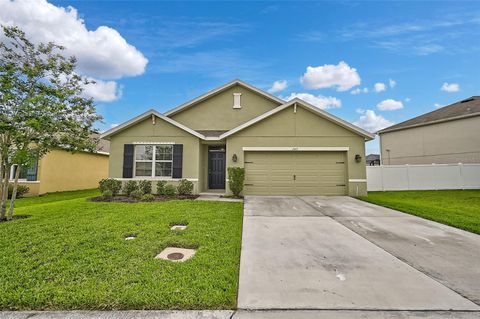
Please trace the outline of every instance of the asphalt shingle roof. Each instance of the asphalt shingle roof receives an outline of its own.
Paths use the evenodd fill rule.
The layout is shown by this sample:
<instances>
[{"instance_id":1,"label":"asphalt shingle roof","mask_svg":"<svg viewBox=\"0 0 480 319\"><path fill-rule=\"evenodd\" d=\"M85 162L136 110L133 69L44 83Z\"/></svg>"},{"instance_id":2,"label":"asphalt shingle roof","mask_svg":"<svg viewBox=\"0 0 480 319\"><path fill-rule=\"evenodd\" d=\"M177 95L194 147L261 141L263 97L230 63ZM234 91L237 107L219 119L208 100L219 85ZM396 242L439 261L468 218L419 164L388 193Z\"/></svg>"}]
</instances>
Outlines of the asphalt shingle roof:
<instances>
[{"instance_id":1,"label":"asphalt shingle roof","mask_svg":"<svg viewBox=\"0 0 480 319\"><path fill-rule=\"evenodd\" d=\"M441 108L436 110L386 128L377 132L379 133L383 133L391 131L405 129L411 127L421 126L465 117L476 116L480 116L480 96L474 96Z\"/></svg>"}]
</instances>

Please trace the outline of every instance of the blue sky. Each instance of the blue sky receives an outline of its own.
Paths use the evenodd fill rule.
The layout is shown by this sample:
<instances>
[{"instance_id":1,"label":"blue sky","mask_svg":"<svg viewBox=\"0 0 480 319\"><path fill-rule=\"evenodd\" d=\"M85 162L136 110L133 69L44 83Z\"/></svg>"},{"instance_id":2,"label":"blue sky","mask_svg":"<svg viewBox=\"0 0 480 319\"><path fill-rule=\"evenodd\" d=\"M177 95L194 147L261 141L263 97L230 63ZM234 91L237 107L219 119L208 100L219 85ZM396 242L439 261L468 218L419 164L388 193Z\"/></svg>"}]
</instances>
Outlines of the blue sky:
<instances>
[{"instance_id":1,"label":"blue sky","mask_svg":"<svg viewBox=\"0 0 480 319\"><path fill-rule=\"evenodd\" d=\"M333 114L371 130L407 119L470 96L480 94L480 3L475 1L377 2L370 1L306 2L244 2L66 1L39 1L33 7L32 2L1 4L0 22L19 24L39 39L53 37L70 48L70 52L79 57L80 72L99 81L99 85L92 92L105 123L99 124L100 129L105 130L151 108L163 112L235 78L239 78L265 90L271 89L274 82L278 80L276 95L287 99L295 94L310 100ZM378 151L376 141L367 145L367 152Z\"/></svg>"}]
</instances>

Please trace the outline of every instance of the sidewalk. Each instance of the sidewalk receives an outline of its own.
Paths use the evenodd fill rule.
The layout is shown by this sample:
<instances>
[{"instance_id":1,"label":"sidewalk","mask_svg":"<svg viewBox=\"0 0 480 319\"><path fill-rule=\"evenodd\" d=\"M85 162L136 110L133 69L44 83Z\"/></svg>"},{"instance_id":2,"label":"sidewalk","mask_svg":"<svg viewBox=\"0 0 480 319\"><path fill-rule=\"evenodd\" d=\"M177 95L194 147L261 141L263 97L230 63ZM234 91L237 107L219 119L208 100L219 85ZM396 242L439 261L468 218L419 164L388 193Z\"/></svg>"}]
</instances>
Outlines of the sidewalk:
<instances>
[{"instance_id":1,"label":"sidewalk","mask_svg":"<svg viewBox=\"0 0 480 319\"><path fill-rule=\"evenodd\" d=\"M366 318L373 319L472 319L480 317L480 312L476 311L395 311L361 310L270 310L254 311L240 310L236 311L226 310L211 311L207 310L201 311L190 310L184 311L135 311L47 311L41 312L37 311L15 312L0 312L0 319L82 319L195 319L362 319Z\"/></svg>"}]
</instances>

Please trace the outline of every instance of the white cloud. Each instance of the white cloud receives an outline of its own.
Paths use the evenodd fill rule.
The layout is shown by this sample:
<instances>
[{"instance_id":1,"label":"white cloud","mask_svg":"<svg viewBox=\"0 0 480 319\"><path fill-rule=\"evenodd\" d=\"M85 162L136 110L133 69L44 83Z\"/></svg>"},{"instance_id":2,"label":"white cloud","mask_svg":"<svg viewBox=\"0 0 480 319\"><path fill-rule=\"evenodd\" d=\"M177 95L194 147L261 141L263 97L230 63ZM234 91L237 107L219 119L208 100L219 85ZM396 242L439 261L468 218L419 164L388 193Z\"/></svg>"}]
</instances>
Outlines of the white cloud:
<instances>
[{"instance_id":1,"label":"white cloud","mask_svg":"<svg viewBox=\"0 0 480 319\"><path fill-rule=\"evenodd\" d=\"M434 107L438 109L439 108L443 107L444 106L438 103L434 103Z\"/></svg>"},{"instance_id":2,"label":"white cloud","mask_svg":"<svg viewBox=\"0 0 480 319\"><path fill-rule=\"evenodd\" d=\"M114 128L120 125L118 123L114 123L110 125L110 128Z\"/></svg>"},{"instance_id":3,"label":"white cloud","mask_svg":"<svg viewBox=\"0 0 480 319\"><path fill-rule=\"evenodd\" d=\"M94 81L96 83L92 83L85 85L83 93L85 96L93 98L96 102L112 102L117 100L121 98L122 94L122 87L118 85L115 81L104 81L96 79L89 78L90 81Z\"/></svg>"},{"instance_id":4,"label":"white cloud","mask_svg":"<svg viewBox=\"0 0 480 319\"><path fill-rule=\"evenodd\" d=\"M368 88L364 87L366 88L360 89L362 88L357 88L353 90L350 92L352 95L356 95L362 93L367 93L369 92Z\"/></svg>"},{"instance_id":5,"label":"white cloud","mask_svg":"<svg viewBox=\"0 0 480 319\"><path fill-rule=\"evenodd\" d=\"M410 102L411 100L412 99L408 97L403 100L406 102Z\"/></svg>"},{"instance_id":6,"label":"white cloud","mask_svg":"<svg viewBox=\"0 0 480 319\"><path fill-rule=\"evenodd\" d=\"M378 82L379 83L375 83L374 88L375 92L381 92L386 90L386 85L384 83Z\"/></svg>"},{"instance_id":7,"label":"white cloud","mask_svg":"<svg viewBox=\"0 0 480 319\"><path fill-rule=\"evenodd\" d=\"M449 93L453 92L457 92L461 89L460 88L459 84L455 83L450 83L444 82L441 88L442 91L449 92Z\"/></svg>"},{"instance_id":8,"label":"white cloud","mask_svg":"<svg viewBox=\"0 0 480 319\"><path fill-rule=\"evenodd\" d=\"M286 80L277 80L279 81L275 81L272 86L268 91L271 93L274 93L279 92L287 88L288 84Z\"/></svg>"},{"instance_id":9,"label":"white cloud","mask_svg":"<svg viewBox=\"0 0 480 319\"><path fill-rule=\"evenodd\" d=\"M390 88L394 88L396 85L397 84L395 80L391 79L389 79L389 84Z\"/></svg>"},{"instance_id":10,"label":"white cloud","mask_svg":"<svg viewBox=\"0 0 480 319\"><path fill-rule=\"evenodd\" d=\"M377 108L380 110L384 111L388 111L401 109L403 108L403 104L401 101L397 101L392 99L387 99L377 104Z\"/></svg>"},{"instance_id":11,"label":"white cloud","mask_svg":"<svg viewBox=\"0 0 480 319\"><path fill-rule=\"evenodd\" d=\"M320 95L315 96L315 95L307 93L293 93L289 96L284 99L288 101L297 97L321 109L340 108L341 106L341 100L340 100L335 97L328 96L328 97Z\"/></svg>"},{"instance_id":12,"label":"white cloud","mask_svg":"<svg viewBox=\"0 0 480 319\"><path fill-rule=\"evenodd\" d=\"M24 31L31 41L35 43L52 41L65 47L67 55L75 55L78 60L78 72L92 77L107 79L115 79L127 76L135 76L143 74L148 61L141 52L127 42L115 29L105 26L101 26L94 30L88 30L83 19L78 14L77 10L71 6L65 7L57 7L44 0L31 1L27 0L19 0L17 1L0 1L0 24L9 25L17 25ZM0 34L1 39L4 34Z\"/></svg>"},{"instance_id":13,"label":"white cloud","mask_svg":"<svg viewBox=\"0 0 480 319\"><path fill-rule=\"evenodd\" d=\"M353 123L353 124L362 128L370 132L375 132L382 129L387 127L393 125L394 123L384 118L383 116L375 114L376 113L372 110L365 110L358 120L354 122Z\"/></svg>"},{"instance_id":14,"label":"white cloud","mask_svg":"<svg viewBox=\"0 0 480 319\"><path fill-rule=\"evenodd\" d=\"M331 88L336 87L337 91L346 91L361 83L360 77L356 69L351 67L343 61L342 61L335 65L331 65L325 64L325 65L316 67L308 66L305 73L300 80L303 86L308 89L312 89Z\"/></svg>"}]
</instances>

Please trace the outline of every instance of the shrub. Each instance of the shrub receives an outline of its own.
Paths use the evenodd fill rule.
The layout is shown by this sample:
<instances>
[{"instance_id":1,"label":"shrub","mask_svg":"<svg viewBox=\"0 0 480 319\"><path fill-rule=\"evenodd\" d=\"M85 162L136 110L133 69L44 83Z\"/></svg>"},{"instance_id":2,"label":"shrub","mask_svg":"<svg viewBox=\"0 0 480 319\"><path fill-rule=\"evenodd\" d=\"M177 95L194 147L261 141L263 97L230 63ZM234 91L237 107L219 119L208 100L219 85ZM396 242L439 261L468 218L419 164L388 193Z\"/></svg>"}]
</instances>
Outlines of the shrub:
<instances>
[{"instance_id":1,"label":"shrub","mask_svg":"<svg viewBox=\"0 0 480 319\"><path fill-rule=\"evenodd\" d=\"M165 195L172 196L176 194L177 190L175 186L171 184L167 184L164 189L164 191Z\"/></svg>"},{"instance_id":2,"label":"shrub","mask_svg":"<svg viewBox=\"0 0 480 319\"><path fill-rule=\"evenodd\" d=\"M122 182L118 180L112 178L108 178L106 179L102 179L99 183L99 188L102 193L107 190L110 190L112 193L112 195L117 195L120 191L122 186Z\"/></svg>"},{"instance_id":3,"label":"shrub","mask_svg":"<svg viewBox=\"0 0 480 319\"><path fill-rule=\"evenodd\" d=\"M229 187L233 194L238 197L242 191L244 186L245 173L245 169L240 167L229 167L228 169Z\"/></svg>"},{"instance_id":4,"label":"shrub","mask_svg":"<svg viewBox=\"0 0 480 319\"><path fill-rule=\"evenodd\" d=\"M151 181L145 180L141 180L143 181L139 181L138 186L138 187L143 193L144 194L151 194L152 192L152 186Z\"/></svg>"},{"instance_id":5,"label":"shrub","mask_svg":"<svg viewBox=\"0 0 480 319\"><path fill-rule=\"evenodd\" d=\"M132 198L139 200L144 196L144 195L141 190L137 189L136 189L132 191L129 196Z\"/></svg>"},{"instance_id":6,"label":"shrub","mask_svg":"<svg viewBox=\"0 0 480 319\"><path fill-rule=\"evenodd\" d=\"M19 198L28 193L30 189L27 186L23 185L17 184L17 192L16 197ZM13 191L13 184L9 184L8 189L8 198L10 199L12 195Z\"/></svg>"},{"instance_id":7,"label":"shrub","mask_svg":"<svg viewBox=\"0 0 480 319\"><path fill-rule=\"evenodd\" d=\"M156 193L159 195L165 195L165 187L167 183L166 181L158 181L156 185Z\"/></svg>"},{"instance_id":8,"label":"shrub","mask_svg":"<svg viewBox=\"0 0 480 319\"><path fill-rule=\"evenodd\" d=\"M181 179L177 187L177 191L179 195L190 195L193 193L194 183L186 179Z\"/></svg>"},{"instance_id":9,"label":"shrub","mask_svg":"<svg viewBox=\"0 0 480 319\"><path fill-rule=\"evenodd\" d=\"M107 189L103 191L102 194L103 197L110 199L113 197L113 192L111 190Z\"/></svg>"},{"instance_id":10,"label":"shrub","mask_svg":"<svg viewBox=\"0 0 480 319\"><path fill-rule=\"evenodd\" d=\"M136 181L132 180L130 180L126 182L123 187L123 193L127 195L128 196L130 196L133 191L138 190L138 186ZM142 194L143 196L143 193Z\"/></svg>"},{"instance_id":11,"label":"shrub","mask_svg":"<svg viewBox=\"0 0 480 319\"><path fill-rule=\"evenodd\" d=\"M155 200L155 196L153 194L147 193L148 194L144 194L141 198L141 201L146 202L151 202Z\"/></svg>"}]
</instances>

